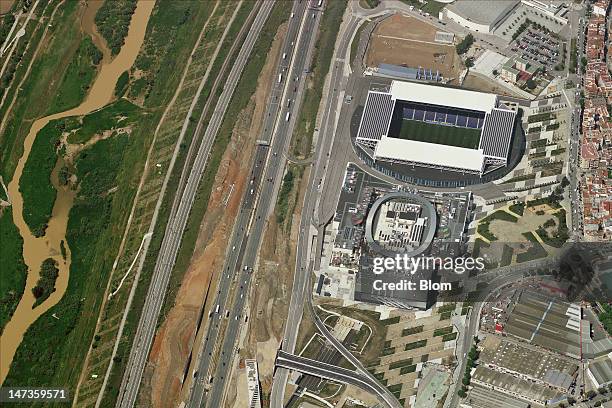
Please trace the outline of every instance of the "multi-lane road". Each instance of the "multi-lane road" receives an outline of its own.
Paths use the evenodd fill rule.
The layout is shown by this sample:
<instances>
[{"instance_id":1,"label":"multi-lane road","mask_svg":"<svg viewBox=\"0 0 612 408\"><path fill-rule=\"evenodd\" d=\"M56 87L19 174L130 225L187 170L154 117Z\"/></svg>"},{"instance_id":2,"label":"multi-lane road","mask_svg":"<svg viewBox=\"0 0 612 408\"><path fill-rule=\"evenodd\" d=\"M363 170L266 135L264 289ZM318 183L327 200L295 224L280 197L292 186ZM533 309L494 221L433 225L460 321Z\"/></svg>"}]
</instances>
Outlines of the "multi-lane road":
<instances>
[{"instance_id":1,"label":"multi-lane road","mask_svg":"<svg viewBox=\"0 0 612 408\"><path fill-rule=\"evenodd\" d=\"M273 6L273 2L267 0L261 6L246 37L230 72L204 135L189 177L183 191L177 194L180 203L176 212L168 222L149 288L124 375L116 405L118 407L132 407L135 403L143 373L155 332L156 326L172 269L174 265L182 237L193 202L213 144L236 86L262 28Z\"/></svg>"},{"instance_id":2,"label":"multi-lane road","mask_svg":"<svg viewBox=\"0 0 612 408\"><path fill-rule=\"evenodd\" d=\"M286 36L282 48L266 112L252 173L241 206L240 213L233 230L220 284L212 309L219 313L213 313L207 327L197 360L197 377L188 402L189 407L207 406L212 407L221 407L225 394L227 375L230 371L239 331L244 320L244 309L253 269L257 260L257 255L264 231L266 219L272 212L284 170L287 151L303 95L305 73L308 69L320 18L320 10L307 8L306 0L293 3Z\"/></svg>"}]
</instances>

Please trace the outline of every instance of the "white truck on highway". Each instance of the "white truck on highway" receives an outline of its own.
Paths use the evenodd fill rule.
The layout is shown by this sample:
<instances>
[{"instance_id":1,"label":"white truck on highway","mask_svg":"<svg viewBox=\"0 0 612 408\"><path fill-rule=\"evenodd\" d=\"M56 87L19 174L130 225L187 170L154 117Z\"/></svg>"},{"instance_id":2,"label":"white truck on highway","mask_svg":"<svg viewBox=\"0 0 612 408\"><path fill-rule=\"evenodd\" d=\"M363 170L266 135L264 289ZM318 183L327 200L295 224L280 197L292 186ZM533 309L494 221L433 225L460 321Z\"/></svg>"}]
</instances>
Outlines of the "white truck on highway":
<instances>
[{"instance_id":1,"label":"white truck on highway","mask_svg":"<svg viewBox=\"0 0 612 408\"><path fill-rule=\"evenodd\" d=\"M279 83L281 83L283 78L281 73L280 75L279 73L278 82Z\"/></svg>"},{"instance_id":2,"label":"white truck on highway","mask_svg":"<svg viewBox=\"0 0 612 408\"><path fill-rule=\"evenodd\" d=\"M291 113L289 112L287 112L286 117L285 121L286 120L288 122L290 118Z\"/></svg>"}]
</instances>

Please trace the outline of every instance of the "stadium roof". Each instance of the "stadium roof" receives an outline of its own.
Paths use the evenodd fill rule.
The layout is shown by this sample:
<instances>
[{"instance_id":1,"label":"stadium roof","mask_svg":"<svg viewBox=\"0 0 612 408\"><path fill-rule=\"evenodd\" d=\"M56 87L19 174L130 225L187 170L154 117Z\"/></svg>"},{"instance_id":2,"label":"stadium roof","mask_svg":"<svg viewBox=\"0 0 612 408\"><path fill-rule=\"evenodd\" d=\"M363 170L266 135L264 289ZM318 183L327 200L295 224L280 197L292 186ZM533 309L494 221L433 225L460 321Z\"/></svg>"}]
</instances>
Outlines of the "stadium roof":
<instances>
[{"instance_id":1,"label":"stadium roof","mask_svg":"<svg viewBox=\"0 0 612 408\"><path fill-rule=\"evenodd\" d=\"M387 133L390 118L394 107L394 103L390 94L382 92L369 91L360 124L358 134L359 138L371 139L378 140Z\"/></svg>"},{"instance_id":2,"label":"stadium roof","mask_svg":"<svg viewBox=\"0 0 612 408\"><path fill-rule=\"evenodd\" d=\"M437 144L435 146L430 143L404 139L392 138L384 136L378 143L375 150L375 157L408 162L420 163L459 169L463 169L481 173L484 161L484 156L481 150L469 149L459 147Z\"/></svg>"},{"instance_id":3,"label":"stadium roof","mask_svg":"<svg viewBox=\"0 0 612 408\"><path fill-rule=\"evenodd\" d=\"M403 100L421 103L485 112L489 112L496 107L497 97L495 94L486 93L446 87L428 85L409 82L393 81L391 85L390 92L393 98Z\"/></svg>"},{"instance_id":4,"label":"stadium roof","mask_svg":"<svg viewBox=\"0 0 612 408\"><path fill-rule=\"evenodd\" d=\"M508 157L516 113L515 111L496 108L486 115L485 123L483 127L479 148L483 150L484 155L497 158L504 159Z\"/></svg>"},{"instance_id":5,"label":"stadium roof","mask_svg":"<svg viewBox=\"0 0 612 408\"><path fill-rule=\"evenodd\" d=\"M469 20L477 23L490 25L496 23L501 17L507 13L518 4L521 0L499 0L486 2L485 7L481 1L469 0L457 0L452 4L449 5L445 8Z\"/></svg>"}]
</instances>

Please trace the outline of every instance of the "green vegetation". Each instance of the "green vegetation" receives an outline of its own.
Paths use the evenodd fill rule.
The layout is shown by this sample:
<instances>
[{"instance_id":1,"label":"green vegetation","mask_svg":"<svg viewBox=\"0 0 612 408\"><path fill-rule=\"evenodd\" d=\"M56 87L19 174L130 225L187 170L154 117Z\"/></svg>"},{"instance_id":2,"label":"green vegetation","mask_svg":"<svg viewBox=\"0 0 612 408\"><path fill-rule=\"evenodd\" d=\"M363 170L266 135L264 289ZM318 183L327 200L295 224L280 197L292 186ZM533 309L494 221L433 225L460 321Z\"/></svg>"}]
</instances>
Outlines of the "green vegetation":
<instances>
[{"instance_id":1,"label":"green vegetation","mask_svg":"<svg viewBox=\"0 0 612 408\"><path fill-rule=\"evenodd\" d=\"M440 321L445 320L447 320L451 318L452 312L448 311L449 312L444 312L440 314Z\"/></svg>"},{"instance_id":2,"label":"green vegetation","mask_svg":"<svg viewBox=\"0 0 612 408\"><path fill-rule=\"evenodd\" d=\"M19 182L23 200L23 216L26 223L34 235L38 237L44 236L48 220L51 216L57 193L51 182L50 178L57 161L57 150L60 137L65 128L65 120L58 120L50 122L40 130L35 139Z\"/></svg>"},{"instance_id":3,"label":"green vegetation","mask_svg":"<svg viewBox=\"0 0 612 408\"><path fill-rule=\"evenodd\" d=\"M356 32L354 37L351 43L350 60L351 61L355 60L356 54L360 40L363 31L366 27L368 25L367 22L363 22L359 27Z\"/></svg>"},{"instance_id":4,"label":"green vegetation","mask_svg":"<svg viewBox=\"0 0 612 408\"><path fill-rule=\"evenodd\" d=\"M390 355L395 353L395 347L389 347L382 350L381 355L384 356Z\"/></svg>"},{"instance_id":5,"label":"green vegetation","mask_svg":"<svg viewBox=\"0 0 612 408\"><path fill-rule=\"evenodd\" d=\"M380 319L380 323L385 326L386 326L399 323L400 319L400 316L397 316L389 318L381 320Z\"/></svg>"},{"instance_id":6,"label":"green vegetation","mask_svg":"<svg viewBox=\"0 0 612 408\"><path fill-rule=\"evenodd\" d=\"M480 141L480 130L476 129L446 126L411 120L402 119L401 126L397 134L389 136L398 138L445 145L468 148L473 149L477 149Z\"/></svg>"},{"instance_id":7,"label":"green vegetation","mask_svg":"<svg viewBox=\"0 0 612 408\"><path fill-rule=\"evenodd\" d=\"M513 183L516 182L530 180L535 179L536 175L537 174L531 173L529 174L525 174L511 178L503 182L503 184Z\"/></svg>"},{"instance_id":8,"label":"green vegetation","mask_svg":"<svg viewBox=\"0 0 612 408\"><path fill-rule=\"evenodd\" d=\"M548 140L546 139L538 139L531 142L530 143L530 148L544 147L545 146L548 144Z\"/></svg>"},{"instance_id":9,"label":"green vegetation","mask_svg":"<svg viewBox=\"0 0 612 408\"><path fill-rule=\"evenodd\" d=\"M526 19L517 29L513 34L512 36L512 40L516 40L520 35L522 32L526 30L531 23L532 22L528 19Z\"/></svg>"},{"instance_id":10,"label":"green vegetation","mask_svg":"<svg viewBox=\"0 0 612 408\"><path fill-rule=\"evenodd\" d=\"M128 71L124 71L119 77L116 84L114 93L115 97L119 98L123 96L125 93L127 89L127 87L129 83L129 76L130 78Z\"/></svg>"},{"instance_id":11,"label":"green vegetation","mask_svg":"<svg viewBox=\"0 0 612 408\"><path fill-rule=\"evenodd\" d=\"M556 114L552 112L546 112L538 114L532 115L528 117L528 123L544 122L545 121L552 120L556 118Z\"/></svg>"},{"instance_id":12,"label":"green vegetation","mask_svg":"<svg viewBox=\"0 0 612 408\"><path fill-rule=\"evenodd\" d=\"M501 267L510 265L512 260L514 250L513 249L513 248L506 244L504 244L501 258L499 266Z\"/></svg>"},{"instance_id":13,"label":"green vegetation","mask_svg":"<svg viewBox=\"0 0 612 408\"><path fill-rule=\"evenodd\" d=\"M545 228L551 227L556 224L551 219L546 222L540 227L538 228L536 232L545 243L552 246L556 248L560 248L568 241L569 237L569 231L566 222L566 211L562 209L554 213L558 220L558 226L556 230L551 237Z\"/></svg>"},{"instance_id":14,"label":"green vegetation","mask_svg":"<svg viewBox=\"0 0 612 408\"><path fill-rule=\"evenodd\" d=\"M533 127L529 128L528 133L530 134L537 133L541 133L542 129L542 126L535 126L537 127Z\"/></svg>"},{"instance_id":15,"label":"green vegetation","mask_svg":"<svg viewBox=\"0 0 612 408\"><path fill-rule=\"evenodd\" d=\"M421 8L422 11L428 13L434 17L438 19L439 13L446 5L446 4L433 0L428 0Z\"/></svg>"},{"instance_id":16,"label":"green vegetation","mask_svg":"<svg viewBox=\"0 0 612 408\"><path fill-rule=\"evenodd\" d=\"M403 384L402 383L398 383L400 384L397 384L390 386L387 387L392 394L397 398L399 398Z\"/></svg>"},{"instance_id":17,"label":"green vegetation","mask_svg":"<svg viewBox=\"0 0 612 408\"><path fill-rule=\"evenodd\" d=\"M362 8L370 9L374 9L375 8L380 4L380 0L359 0L359 3Z\"/></svg>"},{"instance_id":18,"label":"green vegetation","mask_svg":"<svg viewBox=\"0 0 612 408\"><path fill-rule=\"evenodd\" d=\"M412 364L412 360L410 357L409 359L405 359L393 362L389 364L389 370L396 369L401 367L408 366Z\"/></svg>"},{"instance_id":19,"label":"green vegetation","mask_svg":"<svg viewBox=\"0 0 612 408\"><path fill-rule=\"evenodd\" d=\"M79 331L88 330L93 332L93 327L83 327L80 319L90 314L82 311L90 309L84 305L88 294L99 291L100 276L94 274L94 265L101 263L108 255L110 244L103 238L111 238L113 234L108 228L110 223L113 195L105 193L114 186L125 155L130 154L126 161L131 166L138 152L130 149L128 137L124 135L119 137L100 141L80 154L75 162L80 191L70 212L67 230L67 241L72 253L71 271L67 290L61 301L44 314L30 327L17 351L5 385L28 385L54 383L66 386L77 379L88 343L82 341L90 336L74 335L73 331L78 327ZM100 302L100 297L92 296L91 301ZM81 352L75 353L73 349L77 344ZM56 368L61 366L66 367L66 373Z\"/></svg>"},{"instance_id":20,"label":"green vegetation","mask_svg":"<svg viewBox=\"0 0 612 408\"><path fill-rule=\"evenodd\" d=\"M135 11L137 0L114 0L112 1L105 1L98 11L95 17L95 22L99 32L104 37L113 56L119 53L127 35L132 16Z\"/></svg>"},{"instance_id":21,"label":"green vegetation","mask_svg":"<svg viewBox=\"0 0 612 408\"><path fill-rule=\"evenodd\" d=\"M517 217L505 211L501 210L498 210L483 219L480 221L488 223L494 220L498 220L516 223L519 219Z\"/></svg>"},{"instance_id":22,"label":"green vegetation","mask_svg":"<svg viewBox=\"0 0 612 408\"><path fill-rule=\"evenodd\" d=\"M57 261L52 258L47 258L42 263L40 271L40 276L36 286L32 288L32 292L36 300L33 307L35 307L45 301L55 290L55 283L59 273Z\"/></svg>"},{"instance_id":23,"label":"green vegetation","mask_svg":"<svg viewBox=\"0 0 612 408\"><path fill-rule=\"evenodd\" d=\"M542 246L532 232L527 232L522 234L524 236L530 241L530 246L526 252L518 253L516 259L517 263L520 263L536 259L542 258L547 256L547 252Z\"/></svg>"},{"instance_id":24,"label":"green vegetation","mask_svg":"<svg viewBox=\"0 0 612 408\"><path fill-rule=\"evenodd\" d=\"M549 206L554 209L558 209L562 207L560 206L559 202L561 198L553 193L553 194L549 195L549 196L536 199L527 201L527 207L534 207L545 204Z\"/></svg>"},{"instance_id":25,"label":"green vegetation","mask_svg":"<svg viewBox=\"0 0 612 408\"><path fill-rule=\"evenodd\" d=\"M559 148L551 151L551 155L554 156L559 155L565 152L567 150L564 148Z\"/></svg>"},{"instance_id":26,"label":"green vegetation","mask_svg":"<svg viewBox=\"0 0 612 408\"><path fill-rule=\"evenodd\" d=\"M452 326L448 326L441 328L435 329L433 333L433 337L442 336L449 334L453 332L453 326L451 325Z\"/></svg>"},{"instance_id":27,"label":"green vegetation","mask_svg":"<svg viewBox=\"0 0 612 408\"><path fill-rule=\"evenodd\" d=\"M441 306L437 310L437 312L440 313L450 312L454 311L456 307L456 303L452 303Z\"/></svg>"},{"instance_id":28,"label":"green vegetation","mask_svg":"<svg viewBox=\"0 0 612 408\"><path fill-rule=\"evenodd\" d=\"M278 195L278 200L275 209L277 220L278 223L282 225L284 223L288 208L288 202L289 196L293 189L294 185L295 178L294 171L292 167L288 167L285 175L283 179L282 185Z\"/></svg>"},{"instance_id":29,"label":"green vegetation","mask_svg":"<svg viewBox=\"0 0 612 408\"><path fill-rule=\"evenodd\" d=\"M311 73L308 80L301 109L293 135L292 146L292 153L297 157L305 157L309 155L311 150L312 134L315 127L316 116L321 100L325 78L329 71L334 50L335 43L347 4L347 0L335 0L326 2L326 8L321 20L319 33L312 58Z\"/></svg>"},{"instance_id":30,"label":"green vegetation","mask_svg":"<svg viewBox=\"0 0 612 408\"><path fill-rule=\"evenodd\" d=\"M401 368L400 373L400 375L402 375L416 371L416 365L408 365L410 366L405 366Z\"/></svg>"},{"instance_id":31,"label":"green vegetation","mask_svg":"<svg viewBox=\"0 0 612 408\"><path fill-rule=\"evenodd\" d=\"M102 54L92 41L90 37L86 36L81 42L63 77L60 87L55 95L49 108L50 113L63 111L77 106L83 100L94 80L96 75L96 68L102 59Z\"/></svg>"},{"instance_id":32,"label":"green vegetation","mask_svg":"<svg viewBox=\"0 0 612 408\"><path fill-rule=\"evenodd\" d=\"M498 210L486 217L481 220L480 221L477 228L477 232L486 239L490 241L495 241L499 239L489 230L491 221L497 220L516 223L519 219L517 217L505 211L501 210Z\"/></svg>"},{"instance_id":33,"label":"green vegetation","mask_svg":"<svg viewBox=\"0 0 612 408\"><path fill-rule=\"evenodd\" d=\"M94 134L98 134L108 130L112 130L121 127L125 127L135 124L140 117L142 110L137 106L125 99L119 99L102 109L85 116L82 119L82 125L68 136L68 143L86 143Z\"/></svg>"},{"instance_id":34,"label":"green vegetation","mask_svg":"<svg viewBox=\"0 0 612 408\"><path fill-rule=\"evenodd\" d=\"M415 334L420 333L423 331L423 325L421 325L419 326L404 328L402 331L402 336L406 336Z\"/></svg>"},{"instance_id":35,"label":"green vegetation","mask_svg":"<svg viewBox=\"0 0 612 408\"><path fill-rule=\"evenodd\" d=\"M48 112L50 101L55 97L67 67L78 49L82 36L79 23L80 19L77 11L79 2L70 1L59 5L53 21L61 21L61 25L53 23L51 28L44 24L39 24L27 41L21 40L20 44L38 44L45 28L49 29L45 38L46 46L42 48L33 63L27 80L20 87L19 84L28 69L29 64L23 63L16 66L15 77L9 88L0 87L6 94L6 101L10 101L15 95L19 91L12 109L8 111L9 103L5 103L0 109L0 116L7 115L5 128L0 134L0 171L6 184L11 179L18 160L23 154L23 139L30 129L33 120L44 116ZM31 45L23 54L23 61L30 61L36 47ZM48 19L53 7L48 7L42 14L44 19ZM7 77L3 76L3 85Z\"/></svg>"},{"instance_id":36,"label":"green vegetation","mask_svg":"<svg viewBox=\"0 0 612 408\"><path fill-rule=\"evenodd\" d=\"M531 78L528 78L526 82L526 86L529 90L533 90L537 87L537 83Z\"/></svg>"},{"instance_id":37,"label":"green vegetation","mask_svg":"<svg viewBox=\"0 0 612 408\"><path fill-rule=\"evenodd\" d=\"M532 160L542 158L546 156L546 152L544 151L540 152L534 153L528 155L529 160Z\"/></svg>"},{"instance_id":38,"label":"green vegetation","mask_svg":"<svg viewBox=\"0 0 612 408\"><path fill-rule=\"evenodd\" d=\"M572 39L571 37L570 54L570 65L569 69L570 73L575 73L577 68L577 41L575 37L573 37Z\"/></svg>"},{"instance_id":39,"label":"green vegetation","mask_svg":"<svg viewBox=\"0 0 612 408\"><path fill-rule=\"evenodd\" d=\"M454 340L456 339L458 333L456 332L452 332L454 333L451 333L443 335L442 339L444 342Z\"/></svg>"},{"instance_id":40,"label":"green vegetation","mask_svg":"<svg viewBox=\"0 0 612 408\"><path fill-rule=\"evenodd\" d=\"M472 34L468 34L461 42L456 45L456 50L459 55L461 55L467 52L473 43L474 42L474 38Z\"/></svg>"},{"instance_id":41,"label":"green vegetation","mask_svg":"<svg viewBox=\"0 0 612 408\"><path fill-rule=\"evenodd\" d=\"M489 224L490 223L487 222L483 223L479 223L477 227L477 231L482 237L486 238L490 242L498 240L498 239L489 229Z\"/></svg>"},{"instance_id":42,"label":"green vegetation","mask_svg":"<svg viewBox=\"0 0 612 408\"><path fill-rule=\"evenodd\" d=\"M424 340L419 340L414 342L408 343L405 346L404 350L406 351L423 347L427 344L427 339L422 339Z\"/></svg>"},{"instance_id":43,"label":"green vegetation","mask_svg":"<svg viewBox=\"0 0 612 408\"><path fill-rule=\"evenodd\" d=\"M520 203L516 203L509 206L510 211L521 216L524 214L525 204L524 202L518 202Z\"/></svg>"},{"instance_id":44,"label":"green vegetation","mask_svg":"<svg viewBox=\"0 0 612 408\"><path fill-rule=\"evenodd\" d=\"M0 333L8 321L13 314L24 291L27 274L27 269L22 256L23 240L19 232L12 219L12 207L5 207L0 214L0 259L2 259L3 266L0 275Z\"/></svg>"},{"instance_id":45,"label":"green vegetation","mask_svg":"<svg viewBox=\"0 0 612 408\"><path fill-rule=\"evenodd\" d=\"M606 330L609 335L612 335L612 305L603 303L604 304L600 304L600 305L602 309L600 313L598 314L598 318Z\"/></svg>"}]
</instances>

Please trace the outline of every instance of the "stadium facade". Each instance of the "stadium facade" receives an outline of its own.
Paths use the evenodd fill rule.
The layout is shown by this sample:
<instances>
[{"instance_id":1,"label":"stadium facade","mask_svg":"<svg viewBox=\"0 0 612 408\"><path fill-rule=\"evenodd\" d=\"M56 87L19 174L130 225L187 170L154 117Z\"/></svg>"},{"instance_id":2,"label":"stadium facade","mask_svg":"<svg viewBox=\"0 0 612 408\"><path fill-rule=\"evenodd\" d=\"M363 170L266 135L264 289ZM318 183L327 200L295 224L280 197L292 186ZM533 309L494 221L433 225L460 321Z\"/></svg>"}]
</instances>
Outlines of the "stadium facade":
<instances>
[{"instance_id":1,"label":"stadium facade","mask_svg":"<svg viewBox=\"0 0 612 408\"><path fill-rule=\"evenodd\" d=\"M481 175L507 165L515 122L516 112L505 107L494 94L394 80L387 92L369 90L356 139L357 143L376 160Z\"/></svg>"}]
</instances>

